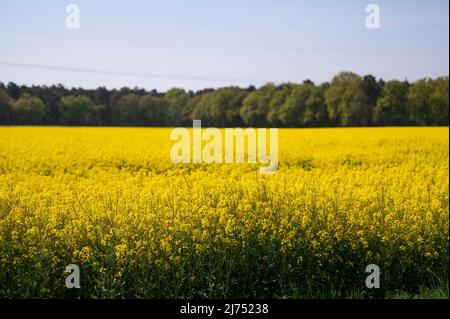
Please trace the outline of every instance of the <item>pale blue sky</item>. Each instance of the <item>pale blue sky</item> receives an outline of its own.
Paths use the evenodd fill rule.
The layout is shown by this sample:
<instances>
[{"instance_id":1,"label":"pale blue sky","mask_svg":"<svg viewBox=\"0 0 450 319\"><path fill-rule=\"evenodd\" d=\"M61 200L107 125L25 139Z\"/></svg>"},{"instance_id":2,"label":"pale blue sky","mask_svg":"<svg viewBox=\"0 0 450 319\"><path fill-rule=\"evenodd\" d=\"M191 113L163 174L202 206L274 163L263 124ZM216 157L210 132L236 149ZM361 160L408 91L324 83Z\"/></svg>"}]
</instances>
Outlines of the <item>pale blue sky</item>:
<instances>
[{"instance_id":1,"label":"pale blue sky","mask_svg":"<svg viewBox=\"0 0 450 319\"><path fill-rule=\"evenodd\" d=\"M329 80L339 71L348 70L364 75L369 73L385 79L407 79L411 81L427 76L432 77L448 75L449 63L449 0L398 0L394 1L332 0L215 0L103 1L97 0L41 1L0 0L0 82L12 81L22 84L47 84L62 83L67 86L78 86L92 88L102 85L111 88L124 86L163 90L173 87L195 89L233 85L246 86L250 84L260 85L268 81L278 83L290 81L299 82L309 78L318 83ZM81 14L81 29L67 29L65 25L65 6L71 3L79 4ZM381 11L381 29L367 29L365 25L365 6L370 3L378 4ZM76 72L18 67L3 63L27 64L90 70L94 72ZM98 74L97 70L110 72Z\"/></svg>"}]
</instances>

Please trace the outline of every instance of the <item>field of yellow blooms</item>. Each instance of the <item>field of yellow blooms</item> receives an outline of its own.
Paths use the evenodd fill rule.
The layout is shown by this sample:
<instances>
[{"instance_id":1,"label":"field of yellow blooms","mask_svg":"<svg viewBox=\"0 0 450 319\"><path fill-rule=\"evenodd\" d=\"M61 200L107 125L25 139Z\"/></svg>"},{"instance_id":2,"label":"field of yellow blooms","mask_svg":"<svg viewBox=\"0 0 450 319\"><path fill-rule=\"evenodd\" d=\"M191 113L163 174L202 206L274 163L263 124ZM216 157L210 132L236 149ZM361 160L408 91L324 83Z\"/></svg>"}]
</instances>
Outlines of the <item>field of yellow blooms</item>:
<instances>
[{"instance_id":1,"label":"field of yellow blooms","mask_svg":"<svg viewBox=\"0 0 450 319\"><path fill-rule=\"evenodd\" d=\"M432 287L448 280L449 252L449 128L375 128L279 129L279 169L275 174L261 175L257 164L175 164L170 161L170 129L150 128L0 127L0 298L61 298L77 296L84 298L220 298L224 297L311 298L361 296L383 296L388 291L416 292L420 287ZM68 264L78 264L81 271L81 289L66 289L64 270ZM367 264L377 264L381 271L380 289L368 290L365 285Z\"/></svg>"}]
</instances>

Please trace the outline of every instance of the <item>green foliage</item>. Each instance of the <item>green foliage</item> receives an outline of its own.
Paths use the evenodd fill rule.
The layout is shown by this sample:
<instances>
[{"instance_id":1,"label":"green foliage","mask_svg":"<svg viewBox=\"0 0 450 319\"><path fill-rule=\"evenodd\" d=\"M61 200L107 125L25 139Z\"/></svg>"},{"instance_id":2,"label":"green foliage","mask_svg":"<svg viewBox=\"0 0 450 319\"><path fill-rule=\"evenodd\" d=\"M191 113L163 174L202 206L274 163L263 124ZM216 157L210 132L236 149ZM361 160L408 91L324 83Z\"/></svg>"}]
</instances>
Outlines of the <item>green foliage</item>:
<instances>
[{"instance_id":1,"label":"green foliage","mask_svg":"<svg viewBox=\"0 0 450 319\"><path fill-rule=\"evenodd\" d=\"M448 101L448 94L449 90L448 83L448 77L442 77L435 80L428 78L422 79L416 82L410 87L408 96L410 109L409 111L411 124L420 125L428 125L428 123L435 123L441 125L448 123L448 112L449 108Z\"/></svg>"},{"instance_id":2,"label":"green foliage","mask_svg":"<svg viewBox=\"0 0 450 319\"><path fill-rule=\"evenodd\" d=\"M434 82L434 89L430 97L431 111L430 122L439 125L448 125L449 115L449 77L438 77Z\"/></svg>"},{"instance_id":3,"label":"green foliage","mask_svg":"<svg viewBox=\"0 0 450 319\"><path fill-rule=\"evenodd\" d=\"M242 108L240 110L240 115L242 119L247 126L267 126L267 116L269 112L269 108L270 102L276 92L277 87L270 83L265 85L259 89L254 91L247 95L243 102Z\"/></svg>"},{"instance_id":4,"label":"green foliage","mask_svg":"<svg viewBox=\"0 0 450 319\"><path fill-rule=\"evenodd\" d=\"M93 109L94 104L90 98L83 96L68 96L61 98L60 108L61 116L63 124L70 125L81 125L87 123L90 117L90 113Z\"/></svg>"},{"instance_id":5,"label":"green foliage","mask_svg":"<svg viewBox=\"0 0 450 319\"><path fill-rule=\"evenodd\" d=\"M140 116L137 121L138 125L145 125L151 122L155 126L159 126L163 125L163 114L165 107L166 109L166 104L164 100L155 97L150 95L146 95L139 98L138 109Z\"/></svg>"},{"instance_id":6,"label":"green foliage","mask_svg":"<svg viewBox=\"0 0 450 319\"><path fill-rule=\"evenodd\" d=\"M139 121L140 114L139 109L139 97L135 94L129 94L120 98L120 99L115 106L113 110L113 116L116 124L130 125L135 122Z\"/></svg>"},{"instance_id":7,"label":"green foliage","mask_svg":"<svg viewBox=\"0 0 450 319\"><path fill-rule=\"evenodd\" d=\"M12 110L17 124L44 124L45 114L46 108L43 102L38 98L25 93L21 95L19 99L13 102L12 106Z\"/></svg>"},{"instance_id":8,"label":"green foliage","mask_svg":"<svg viewBox=\"0 0 450 319\"><path fill-rule=\"evenodd\" d=\"M11 121L12 112L11 108L11 104L10 100L8 96L4 91L0 90L0 124L6 124Z\"/></svg>"},{"instance_id":9,"label":"green foliage","mask_svg":"<svg viewBox=\"0 0 450 319\"><path fill-rule=\"evenodd\" d=\"M352 110L351 104L361 84L362 78L356 74L349 72L341 72L333 78L330 87L326 92L325 97L328 113L332 121L343 126L349 126L352 116L351 112L358 112L358 105L354 105Z\"/></svg>"},{"instance_id":10,"label":"green foliage","mask_svg":"<svg viewBox=\"0 0 450 319\"><path fill-rule=\"evenodd\" d=\"M66 89L62 85L25 87L10 83L6 85L0 84L0 124L22 124L26 125L43 124L70 125L180 126L192 126L192 119L201 119L204 126L231 127L247 126L260 127L305 127L393 125L449 125L449 80L448 76L433 79L425 78L410 84L406 82L394 81L385 82L370 75L360 76L351 72L341 72L334 77L330 83L326 82L318 86L306 79L302 84L287 83L276 85L269 83L257 89L251 86L246 89L234 86L191 92L177 87L163 93L136 88L132 89L126 88L109 90L102 86L94 90L74 89Z\"/></svg>"},{"instance_id":11,"label":"green foliage","mask_svg":"<svg viewBox=\"0 0 450 319\"><path fill-rule=\"evenodd\" d=\"M409 103L410 111L410 120L413 124L424 125L429 122L429 118L431 114L431 102L430 98L432 93L434 89L432 79L426 78L415 82L410 88L408 94Z\"/></svg>"},{"instance_id":12,"label":"green foliage","mask_svg":"<svg viewBox=\"0 0 450 319\"><path fill-rule=\"evenodd\" d=\"M280 117L280 110L284 103L291 93L293 85L289 83L290 84L284 84L278 87L270 102L267 117L268 122L273 126L277 127L282 125Z\"/></svg>"},{"instance_id":13,"label":"green foliage","mask_svg":"<svg viewBox=\"0 0 450 319\"><path fill-rule=\"evenodd\" d=\"M406 119L408 107L408 91L409 87L408 83L393 80L386 83L383 89L380 100L378 100L374 110L374 121L379 124L384 125L392 125L407 124Z\"/></svg>"},{"instance_id":14,"label":"green foliage","mask_svg":"<svg viewBox=\"0 0 450 319\"><path fill-rule=\"evenodd\" d=\"M313 85L307 83L295 86L292 90L290 95L287 98L284 104L280 108L278 116L284 126L291 127L297 127L303 125L304 116L306 109L306 103L310 95L313 88Z\"/></svg>"},{"instance_id":15,"label":"green foliage","mask_svg":"<svg viewBox=\"0 0 450 319\"><path fill-rule=\"evenodd\" d=\"M170 126L177 126L181 119L181 114L184 106L189 101L189 96L183 89L179 88L174 88L166 92L165 97L166 102L167 100L167 106L165 110L165 114L166 124Z\"/></svg>"}]
</instances>

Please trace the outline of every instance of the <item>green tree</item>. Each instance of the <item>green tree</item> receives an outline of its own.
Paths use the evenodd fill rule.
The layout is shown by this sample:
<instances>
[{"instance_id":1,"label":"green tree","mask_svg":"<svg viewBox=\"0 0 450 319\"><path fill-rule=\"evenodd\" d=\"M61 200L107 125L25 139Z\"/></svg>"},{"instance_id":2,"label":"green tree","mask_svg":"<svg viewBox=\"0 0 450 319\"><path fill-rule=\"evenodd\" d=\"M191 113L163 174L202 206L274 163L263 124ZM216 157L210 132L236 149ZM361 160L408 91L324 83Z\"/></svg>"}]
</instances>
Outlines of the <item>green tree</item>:
<instances>
[{"instance_id":1,"label":"green tree","mask_svg":"<svg viewBox=\"0 0 450 319\"><path fill-rule=\"evenodd\" d=\"M309 98L314 87L314 85L310 83L306 82L306 83L294 86L291 92L278 112L278 116L282 124L289 127L295 127L302 126L304 122L304 117L306 109L306 103Z\"/></svg>"},{"instance_id":2,"label":"green tree","mask_svg":"<svg viewBox=\"0 0 450 319\"><path fill-rule=\"evenodd\" d=\"M205 126L212 126L215 124L212 119L213 117L211 113L211 106L213 102L213 92L209 92L211 93L205 93L200 96L192 112L192 119L202 120L202 125Z\"/></svg>"},{"instance_id":3,"label":"green tree","mask_svg":"<svg viewBox=\"0 0 450 319\"><path fill-rule=\"evenodd\" d=\"M282 121L280 119L280 110L283 105L290 94L294 85L290 83L286 84L283 84L277 87L277 89L269 103L269 108L267 116L268 123L273 127L277 127L282 125Z\"/></svg>"},{"instance_id":4,"label":"green tree","mask_svg":"<svg viewBox=\"0 0 450 319\"><path fill-rule=\"evenodd\" d=\"M349 103L348 109L346 110L345 121L342 123L347 126L367 126L371 123L372 111L369 98L361 87L356 90Z\"/></svg>"},{"instance_id":5,"label":"green tree","mask_svg":"<svg viewBox=\"0 0 450 319\"><path fill-rule=\"evenodd\" d=\"M325 93L329 86L328 82L321 85L312 88L309 96L305 103L305 112L303 118L303 126L322 126L328 124L328 114L327 107L325 101Z\"/></svg>"},{"instance_id":6,"label":"green tree","mask_svg":"<svg viewBox=\"0 0 450 319\"><path fill-rule=\"evenodd\" d=\"M0 124L12 124L11 121L12 111L11 106L11 102L7 94L2 90L0 90Z\"/></svg>"},{"instance_id":7,"label":"green tree","mask_svg":"<svg viewBox=\"0 0 450 319\"><path fill-rule=\"evenodd\" d=\"M387 87L382 79L378 80L372 75L360 76L351 72L341 72L334 77L331 83L327 83L317 86L309 79L300 84L287 83L276 86L269 83L257 89L252 85L247 88L227 87L216 89L208 88L195 92L174 88L164 93L153 90L149 91L135 87L109 90L103 86L93 90L78 88L67 89L60 84L49 86L20 86L14 83L0 84L0 124L114 125L143 125L192 126L192 119L202 119L205 125L211 126L308 127L331 125L351 126L384 125L448 125L449 119L448 88L448 76L434 79L425 78L412 84L405 82L391 81ZM406 87L407 101L404 100Z\"/></svg>"},{"instance_id":8,"label":"green tree","mask_svg":"<svg viewBox=\"0 0 450 319\"><path fill-rule=\"evenodd\" d=\"M431 111L431 116L432 124L437 125L449 125L449 77L440 77L434 80L434 88L432 93L430 97Z\"/></svg>"},{"instance_id":9,"label":"green tree","mask_svg":"<svg viewBox=\"0 0 450 319\"><path fill-rule=\"evenodd\" d=\"M21 88L16 84L12 82L9 82L7 86L7 90L8 94L11 99L16 100L20 98L21 94Z\"/></svg>"},{"instance_id":10,"label":"green tree","mask_svg":"<svg viewBox=\"0 0 450 319\"><path fill-rule=\"evenodd\" d=\"M167 102L167 106L165 110L165 121L167 125L172 126L177 126L182 124L183 120L181 119L181 115L183 107L185 106L189 99L188 93L184 90L180 88L173 88L166 92L164 97Z\"/></svg>"},{"instance_id":11,"label":"green tree","mask_svg":"<svg viewBox=\"0 0 450 319\"><path fill-rule=\"evenodd\" d=\"M377 81L375 77L371 75L367 75L363 77L361 85L362 90L367 97L371 108L373 108L375 105L381 93L384 83L381 81Z\"/></svg>"},{"instance_id":12,"label":"green tree","mask_svg":"<svg viewBox=\"0 0 450 319\"><path fill-rule=\"evenodd\" d=\"M138 122L142 115L139 105L139 96L133 93L132 93L121 96L115 105L114 104L113 111L113 122L118 125L134 125Z\"/></svg>"},{"instance_id":13,"label":"green tree","mask_svg":"<svg viewBox=\"0 0 450 319\"><path fill-rule=\"evenodd\" d=\"M263 86L257 90L253 91L247 95L243 101L243 104L240 110L240 115L242 119L247 126L264 127L268 125L268 121L267 118L270 102L277 90L276 86L270 83Z\"/></svg>"},{"instance_id":14,"label":"green tree","mask_svg":"<svg viewBox=\"0 0 450 319\"><path fill-rule=\"evenodd\" d=\"M98 105L93 105L91 111L87 120L87 123L91 125L96 125L103 126L111 124L111 111L108 105L100 104Z\"/></svg>"},{"instance_id":15,"label":"green tree","mask_svg":"<svg viewBox=\"0 0 450 319\"><path fill-rule=\"evenodd\" d=\"M12 107L13 115L17 124L31 124L33 125L38 124L43 124L45 121L46 108L43 102L39 98L29 95L31 94L23 93L19 99L13 102Z\"/></svg>"},{"instance_id":16,"label":"green tree","mask_svg":"<svg viewBox=\"0 0 450 319\"><path fill-rule=\"evenodd\" d=\"M165 100L161 98L150 95L145 95L139 98L138 117L133 124L137 125L156 126L160 126L164 124L163 118L163 114L166 104Z\"/></svg>"},{"instance_id":17,"label":"green tree","mask_svg":"<svg viewBox=\"0 0 450 319\"><path fill-rule=\"evenodd\" d=\"M185 126L192 126L192 120L196 118L194 116L194 111L197 105L199 104L202 97L201 95L195 95L188 100L186 104L182 106L181 112L180 125Z\"/></svg>"},{"instance_id":18,"label":"green tree","mask_svg":"<svg viewBox=\"0 0 450 319\"><path fill-rule=\"evenodd\" d=\"M92 100L85 96L67 96L61 98L60 104L60 108L61 118L63 123L69 125L84 125L88 124L90 118L92 113L94 104Z\"/></svg>"},{"instance_id":19,"label":"green tree","mask_svg":"<svg viewBox=\"0 0 450 319\"><path fill-rule=\"evenodd\" d=\"M346 126L350 124L353 116L352 112L355 112L355 104L352 110L351 102L360 87L362 80L360 76L351 72L341 72L333 78L330 86L325 94L325 100L327 105L327 109L331 123Z\"/></svg>"},{"instance_id":20,"label":"green tree","mask_svg":"<svg viewBox=\"0 0 450 319\"><path fill-rule=\"evenodd\" d=\"M362 80L350 102L350 106L348 110L348 125L366 126L371 125L373 116L373 110L379 97L381 93L381 88L375 77L371 75L365 75Z\"/></svg>"},{"instance_id":21,"label":"green tree","mask_svg":"<svg viewBox=\"0 0 450 319\"><path fill-rule=\"evenodd\" d=\"M210 92L211 97L209 103L209 113L213 124L214 122L216 126L242 126L243 122L240 116L240 109L246 96L246 91L241 89L237 87L226 87L217 90L211 94Z\"/></svg>"},{"instance_id":22,"label":"green tree","mask_svg":"<svg viewBox=\"0 0 450 319\"><path fill-rule=\"evenodd\" d=\"M427 125L431 124L431 110L432 106L431 101L431 96L434 89L434 85L433 81L429 78L424 78L413 83L409 89L408 99L409 101L408 105L409 107L409 120L412 124L421 125Z\"/></svg>"},{"instance_id":23,"label":"green tree","mask_svg":"<svg viewBox=\"0 0 450 319\"><path fill-rule=\"evenodd\" d=\"M373 115L375 124L382 125L404 125L408 123L408 116L407 112L408 108L408 91L409 87L408 83L395 80L386 83L383 88L380 99L378 100L374 110L374 115Z\"/></svg>"}]
</instances>

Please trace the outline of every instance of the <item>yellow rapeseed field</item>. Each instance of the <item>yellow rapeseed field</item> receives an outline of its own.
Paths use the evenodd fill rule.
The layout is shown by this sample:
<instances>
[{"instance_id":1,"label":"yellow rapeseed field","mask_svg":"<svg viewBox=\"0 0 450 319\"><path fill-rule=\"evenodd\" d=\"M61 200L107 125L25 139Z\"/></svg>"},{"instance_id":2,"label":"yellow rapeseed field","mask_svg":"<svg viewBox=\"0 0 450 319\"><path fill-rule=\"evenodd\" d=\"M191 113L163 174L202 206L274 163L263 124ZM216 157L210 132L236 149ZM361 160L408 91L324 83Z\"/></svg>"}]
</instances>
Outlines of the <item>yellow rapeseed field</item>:
<instances>
[{"instance_id":1,"label":"yellow rapeseed field","mask_svg":"<svg viewBox=\"0 0 450 319\"><path fill-rule=\"evenodd\" d=\"M355 293L372 295L365 285L367 264L377 264L381 270L381 292L399 290L414 292L422 286L432 286L448 279L449 219L449 128L375 128L279 129L279 170L273 175L258 174L259 164L175 164L170 161L170 129L154 128L72 128L50 127L0 127L0 297L66 297L74 292L65 288L65 265L78 264L81 270L81 288L74 293L82 297L128 297L201 297L344 297Z\"/></svg>"}]
</instances>

